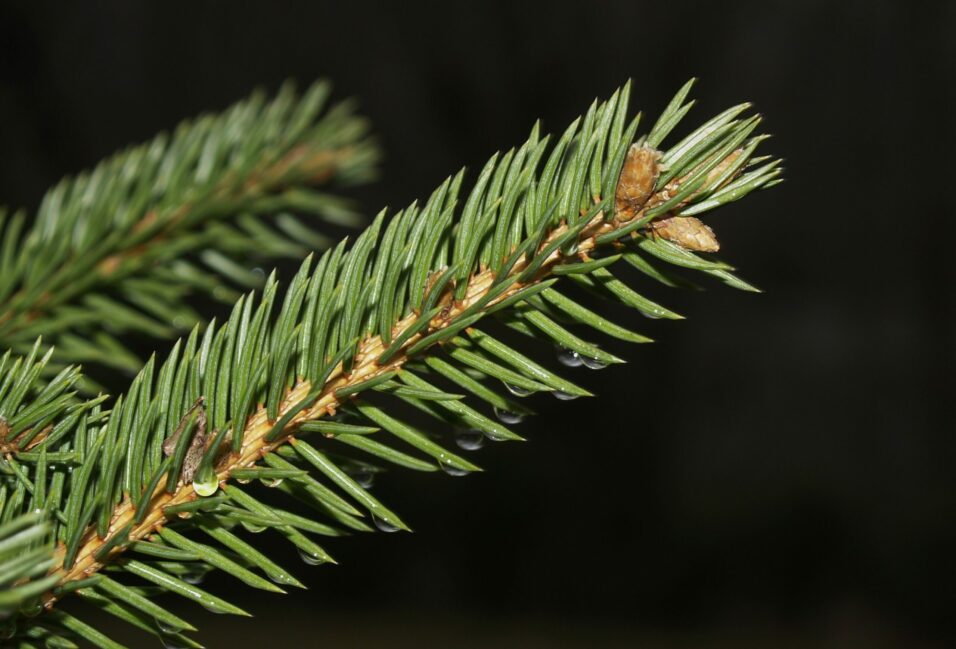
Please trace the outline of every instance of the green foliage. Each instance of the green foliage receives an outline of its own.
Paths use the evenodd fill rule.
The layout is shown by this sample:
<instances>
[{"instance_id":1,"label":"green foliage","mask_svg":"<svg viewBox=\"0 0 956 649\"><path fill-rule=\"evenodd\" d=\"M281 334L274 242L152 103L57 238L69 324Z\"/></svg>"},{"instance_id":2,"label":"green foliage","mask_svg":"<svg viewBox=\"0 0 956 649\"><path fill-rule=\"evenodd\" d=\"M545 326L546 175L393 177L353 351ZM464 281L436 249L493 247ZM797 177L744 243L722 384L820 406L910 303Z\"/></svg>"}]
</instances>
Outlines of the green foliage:
<instances>
[{"instance_id":1,"label":"green foliage","mask_svg":"<svg viewBox=\"0 0 956 649\"><path fill-rule=\"evenodd\" d=\"M39 513L18 516L0 526L0 639L11 638L15 632L15 622L9 620L22 604L31 600L55 586L57 581L57 576L45 576L53 564L50 526Z\"/></svg>"},{"instance_id":2,"label":"green foliage","mask_svg":"<svg viewBox=\"0 0 956 649\"><path fill-rule=\"evenodd\" d=\"M637 292L617 269L632 265L646 278L665 285L684 285L683 271L712 276L738 289L752 289L726 264L653 236L645 226L655 218L704 212L779 181L778 162L754 158L756 119L738 117L746 107L736 107L701 126L665 152L653 202L631 222L615 219L614 192L640 122L627 113L629 85L604 102L596 102L553 143L535 127L524 144L490 160L465 193L463 172L449 178L425 201L387 217L383 211L348 249L345 241L317 258L308 256L283 293L272 275L261 292L240 296L226 322L192 330L161 363L152 357L108 412L100 402L69 399L80 372L68 368L50 383L40 378L48 357L35 346L27 358L7 356L0 374L0 443L7 451L0 476L0 524L12 524L23 511L44 510L58 548L53 572L60 585L44 599L54 610L17 627L19 646L40 646L44 634L112 648L116 643L65 612L58 600L69 592L174 646L198 646L185 635L193 626L167 609L157 594L189 598L214 613L246 613L197 585L207 571L218 570L254 588L274 592L301 585L291 573L250 544L248 534L268 529L286 538L307 564L333 561L316 537L333 539L354 532L408 530L407 523L368 490L375 475L392 467L463 475L480 469L465 454L483 443L522 439L512 427L531 411L524 398L537 393L568 401L591 393L536 356L541 347L559 346L565 364L596 369L622 360L592 341L598 335L642 344L649 339L603 315L604 304L619 302L652 319L681 317ZM639 144L658 146L687 112L687 85ZM429 433L407 417L411 410L438 422Z\"/></svg>"},{"instance_id":3,"label":"green foliage","mask_svg":"<svg viewBox=\"0 0 956 649\"><path fill-rule=\"evenodd\" d=\"M187 331L203 319L188 300L202 295L231 304L238 296L236 288L260 287L263 278L252 272L250 261L288 257L300 259L310 250L326 248L333 240L313 230L313 224L356 225L359 221L342 199L310 188L334 181L342 186L367 181L378 153L368 138L366 121L354 115L348 103L325 110L331 86L318 82L300 96L288 84L270 101L260 91L217 116L206 115L180 125L175 131L115 155L90 171L63 180L45 195L36 215L28 219L24 211L11 214L0 208L0 347L26 353L39 335L57 348L49 370L59 370L65 363L92 363L131 375L142 367L142 362L128 347L129 334L168 339Z\"/></svg>"}]
</instances>

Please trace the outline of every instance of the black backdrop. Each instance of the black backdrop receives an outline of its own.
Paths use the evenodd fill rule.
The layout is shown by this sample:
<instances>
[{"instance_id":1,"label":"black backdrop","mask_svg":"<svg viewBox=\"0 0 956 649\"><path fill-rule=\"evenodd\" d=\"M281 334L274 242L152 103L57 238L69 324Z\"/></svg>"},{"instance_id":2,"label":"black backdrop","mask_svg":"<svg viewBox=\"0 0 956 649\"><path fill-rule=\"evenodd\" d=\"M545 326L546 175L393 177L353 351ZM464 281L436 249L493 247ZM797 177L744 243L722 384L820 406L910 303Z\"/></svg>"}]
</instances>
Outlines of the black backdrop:
<instances>
[{"instance_id":1,"label":"black backdrop","mask_svg":"<svg viewBox=\"0 0 956 649\"><path fill-rule=\"evenodd\" d=\"M636 106L654 115L687 77L699 75L697 120L743 98L755 101L774 137L767 148L787 159L787 183L723 211L715 223L727 257L767 293L756 296L715 287L704 293L654 293L689 318L685 323L637 322L659 343L625 351L632 363L581 377L601 398L586 404L539 403L542 415L520 426L531 442L481 450L485 474L464 479L391 474L376 486L416 529L415 535L373 535L328 544L342 566L297 569L312 590L286 598L238 590L236 597L260 616L239 621L206 615L203 638L209 647L311 644L318 646L942 646L952 637L953 545L956 540L953 371L956 352L956 271L951 191L956 50L956 4L899 2L579 3L553 0L547 3L261 3L87 3L43 9L32 3L5 3L0 14L0 197L6 204L32 206L56 179L201 110L221 108L258 85L274 90L283 79L334 78L339 97L358 96L386 151L382 180L354 195L368 213L424 196L447 174L521 141L536 117L555 130L631 76Z\"/></svg>"}]
</instances>

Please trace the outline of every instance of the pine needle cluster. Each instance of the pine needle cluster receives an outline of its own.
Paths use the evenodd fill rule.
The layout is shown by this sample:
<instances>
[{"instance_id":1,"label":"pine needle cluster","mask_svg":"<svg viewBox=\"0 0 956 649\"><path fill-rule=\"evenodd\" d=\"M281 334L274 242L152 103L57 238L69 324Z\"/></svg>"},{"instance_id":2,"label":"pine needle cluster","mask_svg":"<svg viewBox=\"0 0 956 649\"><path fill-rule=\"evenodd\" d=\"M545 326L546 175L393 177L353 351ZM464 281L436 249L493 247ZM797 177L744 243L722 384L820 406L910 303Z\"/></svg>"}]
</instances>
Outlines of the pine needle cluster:
<instances>
[{"instance_id":1,"label":"pine needle cluster","mask_svg":"<svg viewBox=\"0 0 956 649\"><path fill-rule=\"evenodd\" d=\"M628 108L630 84L590 108L556 137L543 135L537 124L521 145L491 158L466 187L464 171L447 178L427 199L390 215L383 210L357 238L332 246L286 214L298 210L337 222L340 203L303 186L334 177L350 182L367 179L374 154L362 121L343 108L316 119L324 85L295 101L286 92L270 103L254 99L217 118L208 118L125 154L51 191L26 235L23 215L2 222L0 334L11 349L0 361L0 611L0 635L17 647L121 646L68 611L77 597L175 647L198 647L193 624L164 606L169 597L184 597L213 612L245 615L239 607L199 585L204 575L215 569L264 592L303 587L275 558L256 548L250 535L268 529L286 539L308 565L335 561L325 547L348 533L409 530L407 523L369 489L378 472L396 468L461 476L479 470L469 454L483 444L523 439L514 429L540 399L576 400L592 394L540 354L557 346L562 366L597 369L624 361L595 342L607 337L640 344L650 339L605 315L617 302L648 318L678 319L682 316L639 293L641 281L683 288L694 274L743 290L756 290L714 255L720 244L702 215L780 181L780 161L757 155L760 116L748 116L749 104L731 107L665 148L664 144L691 108L688 82L645 133ZM112 352L129 331L170 338L176 331L155 326L175 312L192 327L166 354L150 356L121 395L89 397L74 361L91 359L140 368L133 355ZM286 256L314 249L283 289L273 272L260 289L236 295L229 317L203 325L182 301L189 290L213 291L248 279L240 261L255 249Z\"/></svg>"}]
</instances>

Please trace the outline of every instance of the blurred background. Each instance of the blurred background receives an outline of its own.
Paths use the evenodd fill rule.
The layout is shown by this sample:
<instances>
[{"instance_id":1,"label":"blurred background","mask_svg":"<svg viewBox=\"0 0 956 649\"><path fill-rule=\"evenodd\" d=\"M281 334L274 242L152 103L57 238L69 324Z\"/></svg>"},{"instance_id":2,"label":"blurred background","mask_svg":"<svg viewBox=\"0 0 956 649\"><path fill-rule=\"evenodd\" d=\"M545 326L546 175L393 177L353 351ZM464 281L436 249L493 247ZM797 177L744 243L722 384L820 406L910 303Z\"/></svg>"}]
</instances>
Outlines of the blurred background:
<instances>
[{"instance_id":1,"label":"blurred background","mask_svg":"<svg viewBox=\"0 0 956 649\"><path fill-rule=\"evenodd\" d=\"M0 201L34 209L49 184L201 111L222 109L258 85L274 91L284 79L333 78L338 98L357 96L386 152L380 181L352 194L367 214L425 196L448 174L522 141L536 118L556 131L626 80L634 79L633 106L653 118L687 77L701 77L688 127L743 99L753 100L774 136L765 149L787 159L787 183L722 210L710 219L723 245L721 254L766 293L756 296L713 285L700 294L649 287L650 295L688 317L687 322L632 321L657 344L621 350L630 364L572 376L600 395L590 402L532 401L542 414L520 425L527 444L491 445L476 455L486 472L466 478L393 472L379 479L375 491L416 529L415 535L368 535L326 543L341 565L294 570L311 589L285 598L235 588L237 602L258 615L250 620L202 616L200 639L210 647L292 646L361 647L944 647L955 639L953 549L956 542L956 255L951 183L956 109L956 2L863 2L551 2L543 3L85 3L47 8L26 1L0 4Z\"/></svg>"}]
</instances>

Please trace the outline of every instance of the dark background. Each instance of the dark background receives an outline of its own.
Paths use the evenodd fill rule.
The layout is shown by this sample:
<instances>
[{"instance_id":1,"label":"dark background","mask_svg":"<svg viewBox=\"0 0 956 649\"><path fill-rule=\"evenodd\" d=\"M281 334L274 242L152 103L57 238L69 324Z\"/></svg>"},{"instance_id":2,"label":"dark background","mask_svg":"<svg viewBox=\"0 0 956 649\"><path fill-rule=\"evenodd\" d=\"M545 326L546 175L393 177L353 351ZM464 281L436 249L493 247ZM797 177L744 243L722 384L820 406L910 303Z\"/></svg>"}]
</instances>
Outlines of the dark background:
<instances>
[{"instance_id":1,"label":"dark background","mask_svg":"<svg viewBox=\"0 0 956 649\"><path fill-rule=\"evenodd\" d=\"M556 131L629 77L634 79L633 107L654 116L686 78L699 75L694 123L741 99L753 99L774 136L765 149L787 158L787 183L723 210L711 220L723 243L722 255L767 292L755 296L717 287L700 294L648 289L689 320L633 323L660 342L623 351L632 363L600 372L577 371L576 376L601 396L589 402L535 401L542 414L519 427L531 442L486 448L476 456L487 472L467 479L389 473L375 488L417 530L415 535L370 535L326 544L342 566L295 569L312 590L284 598L237 589L237 598L259 616L246 621L199 615L206 646L365 646L938 647L952 642L956 480L953 470L956 333L956 214L951 210L956 80L956 3L864 2L551 3L397 3L78 3L46 9L32 3L5 3L0 14L0 199L35 208L46 186L201 110L221 109L259 85L274 90L283 79L334 78L338 97L358 96L387 153L380 182L354 194L368 213L426 196L448 173L522 141L536 117Z\"/></svg>"}]
</instances>

